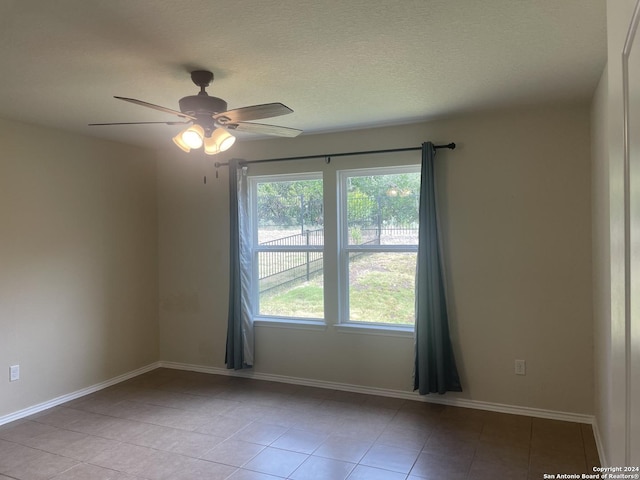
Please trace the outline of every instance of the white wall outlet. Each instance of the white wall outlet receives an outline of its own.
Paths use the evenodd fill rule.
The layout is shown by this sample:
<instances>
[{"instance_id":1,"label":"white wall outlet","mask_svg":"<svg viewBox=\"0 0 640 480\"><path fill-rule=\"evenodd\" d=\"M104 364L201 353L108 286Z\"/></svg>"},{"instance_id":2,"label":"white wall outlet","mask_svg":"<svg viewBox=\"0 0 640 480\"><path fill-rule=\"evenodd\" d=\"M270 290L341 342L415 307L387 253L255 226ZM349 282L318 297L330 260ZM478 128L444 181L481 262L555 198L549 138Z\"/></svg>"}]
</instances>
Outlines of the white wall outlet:
<instances>
[{"instance_id":1,"label":"white wall outlet","mask_svg":"<svg viewBox=\"0 0 640 480\"><path fill-rule=\"evenodd\" d=\"M515 363L515 374L518 375L526 375L526 365L525 360L517 360L516 358Z\"/></svg>"},{"instance_id":2,"label":"white wall outlet","mask_svg":"<svg viewBox=\"0 0 640 480\"><path fill-rule=\"evenodd\" d=\"M10 366L10 382L16 381L19 380L20 376L20 366L18 365L12 365L14 366Z\"/></svg>"}]
</instances>

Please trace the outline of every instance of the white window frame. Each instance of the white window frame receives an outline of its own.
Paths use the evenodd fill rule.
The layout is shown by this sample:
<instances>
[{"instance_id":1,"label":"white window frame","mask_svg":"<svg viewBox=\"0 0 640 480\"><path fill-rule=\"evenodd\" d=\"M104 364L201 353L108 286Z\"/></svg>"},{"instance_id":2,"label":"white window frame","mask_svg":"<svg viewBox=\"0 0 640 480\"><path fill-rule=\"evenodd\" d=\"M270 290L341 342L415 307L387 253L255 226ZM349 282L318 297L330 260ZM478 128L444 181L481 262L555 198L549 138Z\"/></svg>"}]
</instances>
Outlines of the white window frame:
<instances>
[{"instance_id":1,"label":"white window frame","mask_svg":"<svg viewBox=\"0 0 640 480\"><path fill-rule=\"evenodd\" d=\"M390 166L337 170L338 202L337 211L338 217L338 276L339 320L336 328L341 331L353 333L358 333L362 332L384 334L397 334L401 336L414 333L415 325L400 325L380 322L350 321L349 316L349 254L355 252L402 252L417 253L418 245L349 245L349 231L347 223L348 178L363 176L390 175L408 173L420 173L420 165L404 165L402 166Z\"/></svg>"},{"instance_id":2,"label":"white window frame","mask_svg":"<svg viewBox=\"0 0 640 480\"><path fill-rule=\"evenodd\" d=\"M248 176L249 212L249 218L251 230L251 247L252 269L250 285L250 291L255 311L251 315L255 324L267 326L281 326L297 328L323 329L326 327L325 318L297 317L289 317L273 315L259 315L259 264L258 257L261 252L322 252L324 263L326 258L324 245L292 246L260 245L258 241L257 194L257 184L268 182L273 183L306 180L319 180L324 181L322 172L309 172L308 173L278 174ZM323 267L323 279L325 269ZM325 292L323 287L323 298ZM326 318L326 308L324 312Z\"/></svg>"}]
</instances>

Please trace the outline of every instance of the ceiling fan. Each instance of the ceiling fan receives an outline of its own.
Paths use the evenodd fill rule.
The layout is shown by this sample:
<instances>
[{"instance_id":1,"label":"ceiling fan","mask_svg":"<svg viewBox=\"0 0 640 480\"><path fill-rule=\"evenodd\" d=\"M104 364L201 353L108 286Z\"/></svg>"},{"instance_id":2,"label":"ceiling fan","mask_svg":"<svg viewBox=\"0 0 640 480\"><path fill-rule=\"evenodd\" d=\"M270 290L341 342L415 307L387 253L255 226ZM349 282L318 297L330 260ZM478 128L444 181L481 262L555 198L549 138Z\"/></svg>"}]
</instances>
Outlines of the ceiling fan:
<instances>
[{"instance_id":1,"label":"ceiling fan","mask_svg":"<svg viewBox=\"0 0 640 480\"><path fill-rule=\"evenodd\" d=\"M231 110L227 110L227 103L223 99L210 96L205 90L211 83L214 77L213 73L205 70L191 71L191 78L194 84L200 87L200 93L184 97L179 100L179 111L131 98L115 96L114 98L175 115L179 117L184 121L154 122L137 122L93 123L89 126L120 125L153 124L180 125L178 124L190 125L173 138L174 143L185 152L203 147L206 154L212 155L225 151L233 145L235 138L229 131L235 131L285 137L294 137L300 134L303 130L266 124L249 122L253 120L274 117L294 113L291 109L281 103L272 103L250 106Z\"/></svg>"}]
</instances>

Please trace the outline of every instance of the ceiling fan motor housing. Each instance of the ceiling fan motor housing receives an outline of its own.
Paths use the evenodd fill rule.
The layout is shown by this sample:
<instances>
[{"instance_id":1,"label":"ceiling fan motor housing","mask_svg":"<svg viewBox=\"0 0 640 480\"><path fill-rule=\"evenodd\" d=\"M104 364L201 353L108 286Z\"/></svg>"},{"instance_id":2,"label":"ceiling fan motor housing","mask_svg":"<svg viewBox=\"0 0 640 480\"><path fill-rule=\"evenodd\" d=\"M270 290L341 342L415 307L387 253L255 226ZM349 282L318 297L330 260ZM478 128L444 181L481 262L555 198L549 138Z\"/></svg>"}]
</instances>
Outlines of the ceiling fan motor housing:
<instances>
[{"instance_id":1,"label":"ceiling fan motor housing","mask_svg":"<svg viewBox=\"0 0 640 480\"><path fill-rule=\"evenodd\" d=\"M193 95L184 97L179 100L180 112L197 117L196 123L200 125L204 128L207 138L215 129L215 120L212 115L227 111L227 103L220 98L202 95Z\"/></svg>"},{"instance_id":2,"label":"ceiling fan motor housing","mask_svg":"<svg viewBox=\"0 0 640 480\"><path fill-rule=\"evenodd\" d=\"M203 115L207 115L211 116L215 114L227 111L227 102L221 99L216 97L196 95L182 97L179 101L180 112L195 116Z\"/></svg>"}]
</instances>

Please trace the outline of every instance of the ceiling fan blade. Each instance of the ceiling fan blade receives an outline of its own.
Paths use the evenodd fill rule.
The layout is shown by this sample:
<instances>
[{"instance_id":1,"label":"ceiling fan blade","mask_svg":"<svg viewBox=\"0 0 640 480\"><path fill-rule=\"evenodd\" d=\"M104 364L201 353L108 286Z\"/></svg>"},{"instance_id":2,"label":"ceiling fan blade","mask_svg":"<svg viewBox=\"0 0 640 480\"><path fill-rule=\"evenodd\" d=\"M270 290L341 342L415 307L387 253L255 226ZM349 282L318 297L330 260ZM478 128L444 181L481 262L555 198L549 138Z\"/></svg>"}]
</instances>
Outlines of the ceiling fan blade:
<instances>
[{"instance_id":1,"label":"ceiling fan blade","mask_svg":"<svg viewBox=\"0 0 640 480\"><path fill-rule=\"evenodd\" d=\"M114 96L114 98L122 100L142 106L150 108L171 114L176 115L183 118L187 118L192 120L196 120L196 117L174 110L139 100L125 97Z\"/></svg>"},{"instance_id":2,"label":"ceiling fan blade","mask_svg":"<svg viewBox=\"0 0 640 480\"><path fill-rule=\"evenodd\" d=\"M131 125L154 124L177 125L188 124L192 122L188 121L182 122L178 121L173 122L122 122L100 123L92 123L87 126L99 126L120 125Z\"/></svg>"},{"instance_id":3,"label":"ceiling fan blade","mask_svg":"<svg viewBox=\"0 0 640 480\"><path fill-rule=\"evenodd\" d=\"M265 118L269 118L288 114L294 112L290 108L281 103L270 103L268 104L255 105L231 110L213 115L214 119L222 124L235 123Z\"/></svg>"},{"instance_id":4,"label":"ceiling fan blade","mask_svg":"<svg viewBox=\"0 0 640 480\"><path fill-rule=\"evenodd\" d=\"M226 128L243 132L276 136L287 137L295 137L302 133L302 130L286 127L256 123L242 122L225 125Z\"/></svg>"}]
</instances>

